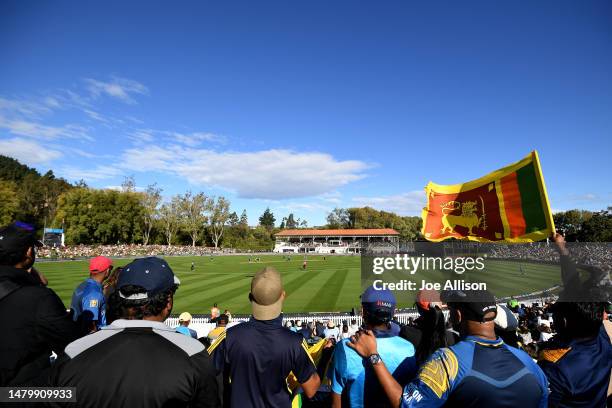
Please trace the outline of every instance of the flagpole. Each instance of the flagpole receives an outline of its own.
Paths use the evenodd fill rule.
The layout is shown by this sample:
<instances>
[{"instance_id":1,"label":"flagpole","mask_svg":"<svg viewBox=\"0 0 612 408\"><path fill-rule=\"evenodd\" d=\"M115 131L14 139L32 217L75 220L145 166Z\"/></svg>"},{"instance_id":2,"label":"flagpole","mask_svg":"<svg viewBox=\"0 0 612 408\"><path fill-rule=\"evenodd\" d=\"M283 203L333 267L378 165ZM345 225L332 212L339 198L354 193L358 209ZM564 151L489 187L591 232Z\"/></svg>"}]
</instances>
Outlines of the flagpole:
<instances>
[{"instance_id":1,"label":"flagpole","mask_svg":"<svg viewBox=\"0 0 612 408\"><path fill-rule=\"evenodd\" d=\"M541 195L543 207L547 210L546 217L548 223L553 237L556 233L556 231L553 219L548 196L545 184L537 150L534 150L532 153L534 162L537 169L536 177L538 177L539 185L542 193Z\"/></svg>"}]
</instances>

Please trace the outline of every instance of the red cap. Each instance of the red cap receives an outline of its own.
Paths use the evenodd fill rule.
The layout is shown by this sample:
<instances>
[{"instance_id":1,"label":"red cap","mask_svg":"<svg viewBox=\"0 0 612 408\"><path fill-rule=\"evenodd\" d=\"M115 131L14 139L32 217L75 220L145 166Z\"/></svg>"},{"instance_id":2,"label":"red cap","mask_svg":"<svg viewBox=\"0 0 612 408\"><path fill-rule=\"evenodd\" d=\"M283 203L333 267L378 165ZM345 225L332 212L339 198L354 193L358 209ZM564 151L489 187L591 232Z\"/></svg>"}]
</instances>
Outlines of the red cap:
<instances>
[{"instance_id":1,"label":"red cap","mask_svg":"<svg viewBox=\"0 0 612 408\"><path fill-rule=\"evenodd\" d=\"M90 272L95 273L99 273L104 271L109 268L112 264L112 260L106 257L102 256L97 256L99 257L92 258L90 261L89 268Z\"/></svg>"}]
</instances>

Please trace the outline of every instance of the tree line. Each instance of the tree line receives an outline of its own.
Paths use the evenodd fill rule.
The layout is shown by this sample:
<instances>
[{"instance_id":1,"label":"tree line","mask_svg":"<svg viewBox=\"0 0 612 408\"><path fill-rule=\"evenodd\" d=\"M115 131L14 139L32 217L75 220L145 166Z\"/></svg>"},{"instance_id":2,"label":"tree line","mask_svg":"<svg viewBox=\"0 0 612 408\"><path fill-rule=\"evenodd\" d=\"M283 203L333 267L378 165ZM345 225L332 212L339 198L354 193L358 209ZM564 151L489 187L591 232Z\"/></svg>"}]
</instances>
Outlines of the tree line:
<instances>
[{"instance_id":1,"label":"tree line","mask_svg":"<svg viewBox=\"0 0 612 408\"><path fill-rule=\"evenodd\" d=\"M258 218L257 226L250 226L246 209L239 214L231 210L231 202L224 196L214 197L201 192L190 191L172 196L164 202L161 188L155 184L150 185L143 191L137 191L133 177L127 177L119 190L89 188L83 180L73 185L49 171L43 175L11 158L0 156L0 226L16 220L28 222L41 231L45 227L64 228L67 244L106 244L129 243L206 246L256 250L269 250L274 246L274 233L286 228L307 228L309 223L291 213L282 218L277 227L274 213L268 207ZM367 207L335 208L327 215L326 224L317 228L339 229L370 228L393 228L399 232L401 241L421 240L422 221L420 217L400 215ZM572 210L553 214L555 225L571 241L612 241L612 206L602 211Z\"/></svg>"}]
</instances>

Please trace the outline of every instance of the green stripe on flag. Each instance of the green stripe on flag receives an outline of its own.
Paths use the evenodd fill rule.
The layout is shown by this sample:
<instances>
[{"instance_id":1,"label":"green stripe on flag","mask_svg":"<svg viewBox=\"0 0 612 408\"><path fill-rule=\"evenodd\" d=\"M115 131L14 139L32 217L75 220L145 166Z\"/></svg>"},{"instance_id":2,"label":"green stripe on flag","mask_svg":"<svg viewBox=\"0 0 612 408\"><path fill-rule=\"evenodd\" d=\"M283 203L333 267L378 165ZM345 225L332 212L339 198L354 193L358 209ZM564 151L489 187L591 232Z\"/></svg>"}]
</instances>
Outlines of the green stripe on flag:
<instances>
[{"instance_id":1,"label":"green stripe on flag","mask_svg":"<svg viewBox=\"0 0 612 408\"><path fill-rule=\"evenodd\" d=\"M521 197L522 209L526 224L526 233L530 233L535 231L544 230L547 228L545 213L542 207L542 200L538 186L538 181L535 172L535 167L533 161L527 165L517 170L517 181Z\"/></svg>"}]
</instances>

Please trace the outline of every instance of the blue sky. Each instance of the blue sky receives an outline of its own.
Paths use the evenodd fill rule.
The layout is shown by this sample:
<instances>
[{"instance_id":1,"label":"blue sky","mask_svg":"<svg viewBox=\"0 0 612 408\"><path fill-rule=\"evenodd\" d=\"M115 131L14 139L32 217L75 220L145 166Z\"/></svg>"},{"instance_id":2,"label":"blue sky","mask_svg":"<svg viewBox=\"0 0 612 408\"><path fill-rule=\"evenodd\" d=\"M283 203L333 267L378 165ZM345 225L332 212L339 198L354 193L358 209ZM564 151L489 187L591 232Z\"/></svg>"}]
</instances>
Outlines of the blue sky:
<instances>
[{"instance_id":1,"label":"blue sky","mask_svg":"<svg viewBox=\"0 0 612 408\"><path fill-rule=\"evenodd\" d=\"M279 219L291 212L313 225L322 225L328 211L335 207L370 205L408 215L418 215L424 204L423 188L429 180L448 185L474 179L538 150L553 209L600 209L612 204L610 184L612 141L612 7L610 1L438 2L281 1L257 2L88 2L4 1L0 3L0 152L44 171L48 169L72 181L84 178L89 185L100 188L120 185L125 175L133 175L140 188L156 181L168 196L190 190L228 196L238 214L246 207L252 225L268 205Z\"/></svg>"}]
</instances>

